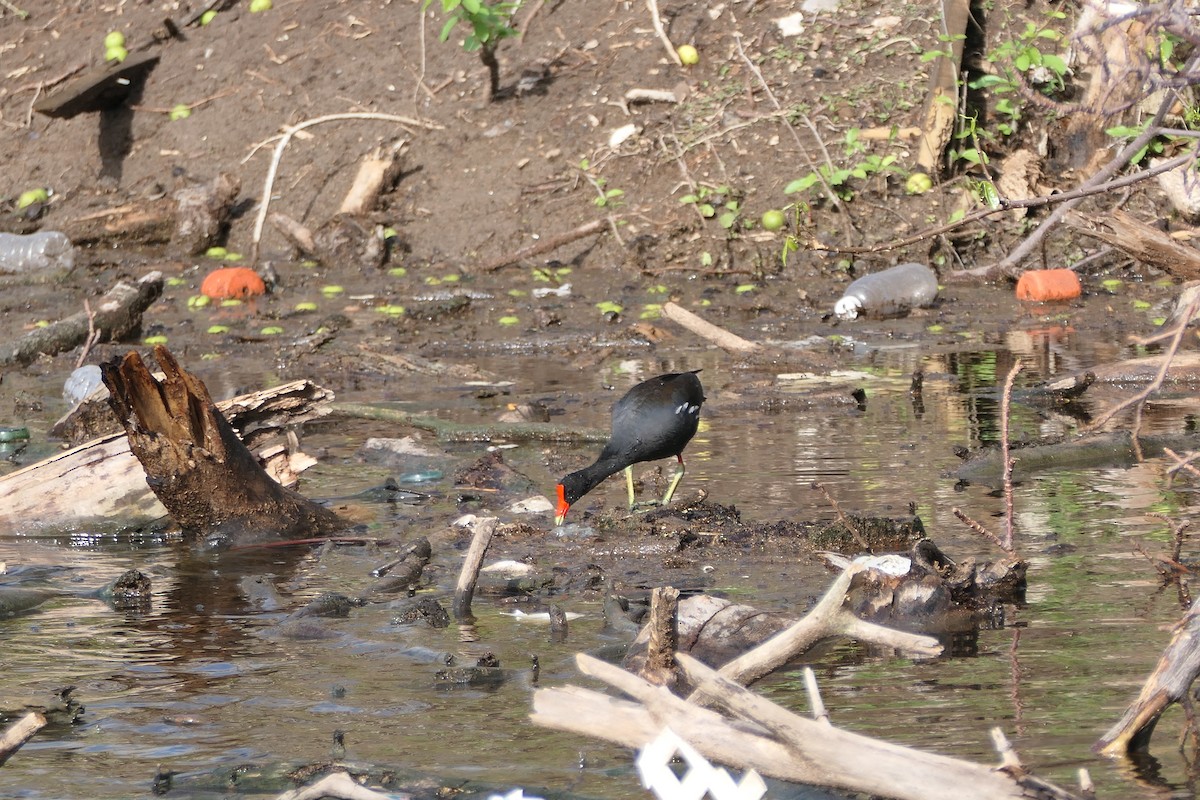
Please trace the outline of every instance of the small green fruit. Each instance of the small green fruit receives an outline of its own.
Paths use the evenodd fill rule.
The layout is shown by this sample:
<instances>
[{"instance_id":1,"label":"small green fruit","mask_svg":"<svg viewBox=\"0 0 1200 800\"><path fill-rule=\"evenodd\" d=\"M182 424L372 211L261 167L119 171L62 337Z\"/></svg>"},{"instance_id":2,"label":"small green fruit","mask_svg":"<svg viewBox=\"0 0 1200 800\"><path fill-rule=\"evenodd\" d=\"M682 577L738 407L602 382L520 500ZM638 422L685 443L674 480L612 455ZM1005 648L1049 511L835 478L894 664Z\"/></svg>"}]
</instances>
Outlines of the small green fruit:
<instances>
[{"instance_id":1,"label":"small green fruit","mask_svg":"<svg viewBox=\"0 0 1200 800\"><path fill-rule=\"evenodd\" d=\"M200 25L203 26L209 25L218 13L214 10L210 9L202 14L199 20Z\"/></svg>"},{"instance_id":2,"label":"small green fruit","mask_svg":"<svg viewBox=\"0 0 1200 800\"><path fill-rule=\"evenodd\" d=\"M932 179L927 174L920 172L915 172L908 177L905 185L906 193L915 195L922 194L930 190L933 185Z\"/></svg>"},{"instance_id":3,"label":"small green fruit","mask_svg":"<svg viewBox=\"0 0 1200 800\"><path fill-rule=\"evenodd\" d=\"M315 302L307 301L303 301L296 304L294 308L299 312L310 312L318 310L318 306Z\"/></svg>"},{"instance_id":4,"label":"small green fruit","mask_svg":"<svg viewBox=\"0 0 1200 800\"><path fill-rule=\"evenodd\" d=\"M181 104L177 104L169 111L169 119L172 121L177 121L187 119L191 114L191 110L187 105Z\"/></svg>"},{"instance_id":5,"label":"small green fruit","mask_svg":"<svg viewBox=\"0 0 1200 800\"><path fill-rule=\"evenodd\" d=\"M687 44L677 47L677 53L683 66L692 66L698 64L699 60L699 55L697 50L693 45Z\"/></svg>"},{"instance_id":6,"label":"small green fruit","mask_svg":"<svg viewBox=\"0 0 1200 800\"><path fill-rule=\"evenodd\" d=\"M105 55L105 62L115 61L119 63L123 62L128 56L128 50L123 46L114 47L106 48Z\"/></svg>"},{"instance_id":7,"label":"small green fruit","mask_svg":"<svg viewBox=\"0 0 1200 800\"><path fill-rule=\"evenodd\" d=\"M764 229L768 231L776 231L781 229L785 223L785 216L782 211L773 209L763 213L761 219L761 223Z\"/></svg>"},{"instance_id":8,"label":"small green fruit","mask_svg":"<svg viewBox=\"0 0 1200 800\"><path fill-rule=\"evenodd\" d=\"M252 13L258 13L270 10L273 6L272 0L252 0L249 7L249 11Z\"/></svg>"},{"instance_id":9,"label":"small green fruit","mask_svg":"<svg viewBox=\"0 0 1200 800\"><path fill-rule=\"evenodd\" d=\"M36 203L43 203L47 202L49 198L49 194L47 190L43 188L38 188L25 191L20 194L17 201L17 209L22 210Z\"/></svg>"},{"instance_id":10,"label":"small green fruit","mask_svg":"<svg viewBox=\"0 0 1200 800\"><path fill-rule=\"evenodd\" d=\"M126 42L125 35L119 31L112 31L107 34L104 39L104 46L106 50L112 49L125 46Z\"/></svg>"}]
</instances>

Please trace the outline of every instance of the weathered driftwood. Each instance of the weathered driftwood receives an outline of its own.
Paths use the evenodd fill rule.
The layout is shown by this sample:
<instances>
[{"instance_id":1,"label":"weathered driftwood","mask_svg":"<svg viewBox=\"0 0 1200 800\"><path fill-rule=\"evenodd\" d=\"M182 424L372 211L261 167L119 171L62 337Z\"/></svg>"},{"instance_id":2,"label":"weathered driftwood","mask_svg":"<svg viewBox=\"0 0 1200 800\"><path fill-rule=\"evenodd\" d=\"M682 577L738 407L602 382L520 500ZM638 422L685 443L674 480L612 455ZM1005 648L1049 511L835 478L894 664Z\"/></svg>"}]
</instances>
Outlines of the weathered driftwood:
<instances>
[{"instance_id":1,"label":"weathered driftwood","mask_svg":"<svg viewBox=\"0 0 1200 800\"><path fill-rule=\"evenodd\" d=\"M1111 245L1138 261L1163 270L1182 280L1192 280L1200 278L1200 250L1175 240L1168 234L1146 224L1130 214L1119 209L1115 209L1101 217L1084 215L1073 211L1064 220L1067 226L1083 234Z\"/></svg>"},{"instance_id":2,"label":"weathered driftwood","mask_svg":"<svg viewBox=\"0 0 1200 800\"><path fill-rule=\"evenodd\" d=\"M168 198L140 200L90 213L66 222L64 230L76 244L135 242L141 244L172 244L188 254L199 254L218 243L240 192L240 182L236 176L221 174L208 183L189 185L181 188Z\"/></svg>"},{"instance_id":3,"label":"weathered driftwood","mask_svg":"<svg viewBox=\"0 0 1200 800\"><path fill-rule=\"evenodd\" d=\"M1132 751L1148 749L1150 738L1161 715L1171 704L1187 700L1190 687L1200 673L1200 601L1194 603L1174 629L1170 640L1153 672L1147 679L1135 701L1128 707L1119 721L1097 741L1093 749L1107 756L1126 755Z\"/></svg>"},{"instance_id":4,"label":"weathered driftwood","mask_svg":"<svg viewBox=\"0 0 1200 800\"><path fill-rule=\"evenodd\" d=\"M958 117L958 89L966 28L971 15L969 0L951 0L943 5L943 22L947 53L934 59L921 120L917 159L918 166L927 173L934 174L940 172L946 148L950 142Z\"/></svg>"},{"instance_id":5,"label":"weathered driftwood","mask_svg":"<svg viewBox=\"0 0 1200 800\"><path fill-rule=\"evenodd\" d=\"M369 213L375 209L379 196L390 188L398 179L403 169L403 158L408 146L408 140L400 139L386 147L380 146L361 160L354 182L343 199L338 214L360 215Z\"/></svg>"},{"instance_id":6,"label":"weathered driftwood","mask_svg":"<svg viewBox=\"0 0 1200 800\"><path fill-rule=\"evenodd\" d=\"M92 306L91 316L85 311L33 331L19 340L0 347L0 367L29 364L40 355L52 355L78 347L94 336L97 342L117 341L140 329L143 313L162 293L164 275L156 271L148 274L132 285L120 281Z\"/></svg>"},{"instance_id":7,"label":"weathered driftwood","mask_svg":"<svg viewBox=\"0 0 1200 800\"><path fill-rule=\"evenodd\" d=\"M314 538L346 528L349 524L335 513L276 483L265 473L212 402L204 383L183 370L164 346L155 347L155 357L165 377L161 382L155 379L136 352L131 352L117 364L103 364L103 379L110 392L109 401L129 436L130 448L145 469L148 483L178 525L212 544L245 543L276 538Z\"/></svg>"},{"instance_id":8,"label":"weathered driftwood","mask_svg":"<svg viewBox=\"0 0 1200 800\"><path fill-rule=\"evenodd\" d=\"M175 225L171 243L192 255L203 253L217 242L227 224L240 190L240 181L236 176L222 173L207 184L184 187L173 194Z\"/></svg>"},{"instance_id":9,"label":"weathered driftwood","mask_svg":"<svg viewBox=\"0 0 1200 800\"><path fill-rule=\"evenodd\" d=\"M472 620L471 605L473 596L483 560L500 520L493 517L486 517L475 520L473 538L464 560L457 583L453 603L453 612L456 620L462 623Z\"/></svg>"},{"instance_id":10,"label":"weathered driftwood","mask_svg":"<svg viewBox=\"0 0 1200 800\"><path fill-rule=\"evenodd\" d=\"M839 729L821 721L802 718L755 695L683 653L677 657L686 679L709 704L727 709L730 717L683 699L624 670L581 653L576 660L582 674L602 680L633 698L634 702L617 699L600 692L573 687L539 689L534 692L532 721L544 726L591 736L638 749L657 737L663 727L669 727L710 759L738 769L750 769L784 780L906 800L999 800L1003 798L1073 798L1072 794L1013 769L996 769L896 745Z\"/></svg>"},{"instance_id":11,"label":"weathered driftwood","mask_svg":"<svg viewBox=\"0 0 1200 800\"><path fill-rule=\"evenodd\" d=\"M854 562L843 571L812 610L799 620L791 620L709 596L690 597L679 602L678 636L679 650L710 664L724 663L721 674L747 685L792 661L822 640L836 636L845 636L919 656L936 656L943 651L936 638L899 631L866 621L854 615L845 602L854 577L869 570L863 563ZM661 672L662 664L651 664L648 645L654 630L648 624L636 638L625 661L625 667L652 680Z\"/></svg>"},{"instance_id":12,"label":"weathered driftwood","mask_svg":"<svg viewBox=\"0 0 1200 800\"><path fill-rule=\"evenodd\" d=\"M123 431L98 438L0 478L0 529L8 533L26 533L50 529L65 530L117 520L121 525L136 525L167 516L167 511L146 484L146 473L130 451L128 438ZM256 454L258 461L273 479L285 486L295 486L299 473L316 462L295 447L272 443L286 428L329 414L333 393L304 380L227 400L217 406ZM70 487L66 490L47 491L47 487ZM120 428L114 417L113 428Z\"/></svg>"},{"instance_id":13,"label":"weathered driftwood","mask_svg":"<svg viewBox=\"0 0 1200 800\"><path fill-rule=\"evenodd\" d=\"M708 322L697 315L672 302L663 305L662 316L673 321L695 334L715 344L728 352L745 354L758 352L763 349L760 344L747 340Z\"/></svg>"},{"instance_id":14,"label":"weathered driftwood","mask_svg":"<svg viewBox=\"0 0 1200 800\"><path fill-rule=\"evenodd\" d=\"M45 716L38 712L29 712L11 724L0 733L0 767L4 764L21 746L47 724Z\"/></svg>"},{"instance_id":15,"label":"weathered driftwood","mask_svg":"<svg viewBox=\"0 0 1200 800\"><path fill-rule=\"evenodd\" d=\"M34 111L51 117L65 119L81 114L113 108L124 102L159 61L159 53L145 53L131 56L120 62L111 60L88 71L51 94L37 101L33 106Z\"/></svg>"}]
</instances>

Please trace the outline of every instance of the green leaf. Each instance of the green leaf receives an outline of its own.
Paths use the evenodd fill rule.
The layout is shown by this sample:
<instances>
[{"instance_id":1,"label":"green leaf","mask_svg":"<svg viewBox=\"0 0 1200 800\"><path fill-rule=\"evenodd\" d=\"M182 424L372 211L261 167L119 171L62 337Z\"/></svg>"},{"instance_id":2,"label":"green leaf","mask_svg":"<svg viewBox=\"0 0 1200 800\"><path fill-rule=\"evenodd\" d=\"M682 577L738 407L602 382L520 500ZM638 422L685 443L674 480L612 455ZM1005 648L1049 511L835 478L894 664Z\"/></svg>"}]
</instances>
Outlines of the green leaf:
<instances>
[{"instance_id":1,"label":"green leaf","mask_svg":"<svg viewBox=\"0 0 1200 800\"><path fill-rule=\"evenodd\" d=\"M461 0L461 6L468 14L475 15L480 13L482 6L480 0Z\"/></svg>"},{"instance_id":2,"label":"green leaf","mask_svg":"<svg viewBox=\"0 0 1200 800\"><path fill-rule=\"evenodd\" d=\"M1142 133L1142 127L1126 126L1115 126L1105 130L1105 133L1111 137L1116 138L1134 137Z\"/></svg>"},{"instance_id":3,"label":"green leaf","mask_svg":"<svg viewBox=\"0 0 1200 800\"><path fill-rule=\"evenodd\" d=\"M791 194L808 189L817 183L820 178L814 173L810 173L809 175L791 182L784 188L785 194Z\"/></svg>"},{"instance_id":4,"label":"green leaf","mask_svg":"<svg viewBox=\"0 0 1200 800\"><path fill-rule=\"evenodd\" d=\"M738 214L734 211L723 213L719 218L719 223L723 229L732 229L738 218Z\"/></svg>"},{"instance_id":5,"label":"green leaf","mask_svg":"<svg viewBox=\"0 0 1200 800\"><path fill-rule=\"evenodd\" d=\"M1061 78L1068 72L1068 67L1065 61L1059 56L1051 54L1047 54L1043 56L1043 64Z\"/></svg>"},{"instance_id":6,"label":"green leaf","mask_svg":"<svg viewBox=\"0 0 1200 800\"><path fill-rule=\"evenodd\" d=\"M446 42L458 21L458 16L451 16L443 26L439 35L439 41Z\"/></svg>"},{"instance_id":7,"label":"green leaf","mask_svg":"<svg viewBox=\"0 0 1200 800\"><path fill-rule=\"evenodd\" d=\"M1028 71L1033 65L1031 57L1028 55L1028 51L1025 51L1014 60L1014 66L1019 70L1023 72Z\"/></svg>"},{"instance_id":8,"label":"green leaf","mask_svg":"<svg viewBox=\"0 0 1200 800\"><path fill-rule=\"evenodd\" d=\"M696 203L700 199L696 196L698 195L690 194L680 198L679 202L683 204Z\"/></svg>"},{"instance_id":9,"label":"green leaf","mask_svg":"<svg viewBox=\"0 0 1200 800\"><path fill-rule=\"evenodd\" d=\"M698 208L703 217L707 219L712 218L715 214L715 208L710 204L705 203L698 205Z\"/></svg>"}]
</instances>

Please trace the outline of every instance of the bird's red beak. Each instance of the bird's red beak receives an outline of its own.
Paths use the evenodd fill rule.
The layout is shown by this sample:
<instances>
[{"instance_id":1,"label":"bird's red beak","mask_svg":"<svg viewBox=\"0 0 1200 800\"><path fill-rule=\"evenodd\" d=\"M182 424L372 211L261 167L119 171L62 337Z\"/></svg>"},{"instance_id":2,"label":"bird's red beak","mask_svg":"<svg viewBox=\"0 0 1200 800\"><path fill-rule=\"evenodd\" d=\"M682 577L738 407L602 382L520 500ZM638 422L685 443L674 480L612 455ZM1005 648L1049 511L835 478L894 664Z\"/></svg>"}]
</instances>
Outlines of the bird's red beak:
<instances>
[{"instance_id":1,"label":"bird's red beak","mask_svg":"<svg viewBox=\"0 0 1200 800\"><path fill-rule=\"evenodd\" d=\"M571 505L565 501L564 494L564 487L561 483L556 486L558 501L555 514L555 524L561 526Z\"/></svg>"}]
</instances>

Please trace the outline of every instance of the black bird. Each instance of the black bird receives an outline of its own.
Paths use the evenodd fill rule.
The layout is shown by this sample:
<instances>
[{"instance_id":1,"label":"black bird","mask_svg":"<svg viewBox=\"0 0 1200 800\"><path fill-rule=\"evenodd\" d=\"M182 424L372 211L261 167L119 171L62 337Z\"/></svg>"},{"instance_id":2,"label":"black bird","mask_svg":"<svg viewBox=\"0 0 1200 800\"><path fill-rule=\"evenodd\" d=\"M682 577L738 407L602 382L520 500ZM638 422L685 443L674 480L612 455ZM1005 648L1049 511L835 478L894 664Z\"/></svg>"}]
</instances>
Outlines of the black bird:
<instances>
[{"instance_id":1,"label":"black bird","mask_svg":"<svg viewBox=\"0 0 1200 800\"><path fill-rule=\"evenodd\" d=\"M702 386L695 371L660 375L636 385L614 404L612 411L612 434L595 463L581 470L566 475L557 486L556 524L562 524L569 507L610 476L624 468L626 472L630 507L635 506L631 464L675 456L679 463L662 501L663 506L668 503L685 473L682 452L697 431L701 406L705 399Z\"/></svg>"}]
</instances>

